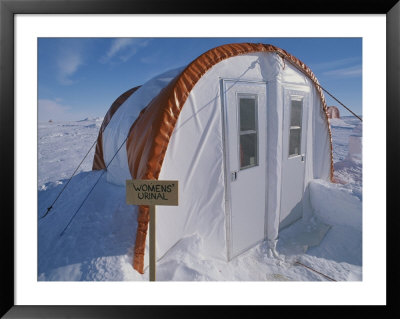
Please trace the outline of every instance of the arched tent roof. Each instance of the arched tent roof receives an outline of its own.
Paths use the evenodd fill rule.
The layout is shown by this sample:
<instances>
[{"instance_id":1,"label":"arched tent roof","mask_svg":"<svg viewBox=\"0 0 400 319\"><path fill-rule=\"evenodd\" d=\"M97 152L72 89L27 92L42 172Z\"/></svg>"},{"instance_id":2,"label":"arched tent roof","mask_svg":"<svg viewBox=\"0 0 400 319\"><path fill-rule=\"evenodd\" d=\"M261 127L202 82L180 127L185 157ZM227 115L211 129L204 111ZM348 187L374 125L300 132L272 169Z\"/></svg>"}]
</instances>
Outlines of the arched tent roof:
<instances>
[{"instance_id":1,"label":"arched tent roof","mask_svg":"<svg viewBox=\"0 0 400 319\"><path fill-rule=\"evenodd\" d=\"M317 79L309 67L295 57L284 50L270 44L237 43L219 46L206 52L193 61L168 84L142 111L130 128L126 143L129 170L133 179L158 179L170 138L183 106L191 91L202 76L215 65L225 59L243 54L261 52L278 54L283 60L289 62L310 79L313 83L320 97L329 132L331 165L330 166L330 177L333 181L332 137L327 112L327 107L323 93ZM145 243L149 219L148 206L139 206L138 225L134 255L134 268L143 274ZM102 141L101 134L113 115L121 104L134 92L136 88L126 92L114 102L106 116L99 134L93 169L105 169L105 164L102 152Z\"/></svg>"},{"instance_id":2,"label":"arched tent roof","mask_svg":"<svg viewBox=\"0 0 400 319\"><path fill-rule=\"evenodd\" d=\"M106 167L104 160L103 147L102 139L102 135L104 131L111 119L114 114L118 109L136 90L140 88L140 85L125 92L118 97L113 103L106 114L103 120L102 124L100 128L96 146L95 154L92 169L97 170L105 169Z\"/></svg>"}]
</instances>

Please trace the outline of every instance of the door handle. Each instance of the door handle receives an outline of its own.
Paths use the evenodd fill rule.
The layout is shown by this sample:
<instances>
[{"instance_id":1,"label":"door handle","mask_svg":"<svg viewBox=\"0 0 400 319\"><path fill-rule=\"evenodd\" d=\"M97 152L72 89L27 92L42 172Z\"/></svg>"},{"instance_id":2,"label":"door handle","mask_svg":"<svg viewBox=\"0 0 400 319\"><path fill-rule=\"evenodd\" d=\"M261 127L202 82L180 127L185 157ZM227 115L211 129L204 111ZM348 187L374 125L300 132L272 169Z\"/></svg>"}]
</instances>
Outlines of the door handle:
<instances>
[{"instance_id":1,"label":"door handle","mask_svg":"<svg viewBox=\"0 0 400 319\"><path fill-rule=\"evenodd\" d=\"M231 173L231 181L236 181L237 179L238 172L236 171L235 171Z\"/></svg>"},{"instance_id":2,"label":"door handle","mask_svg":"<svg viewBox=\"0 0 400 319\"><path fill-rule=\"evenodd\" d=\"M305 155L303 153L301 156L301 161L304 162Z\"/></svg>"}]
</instances>

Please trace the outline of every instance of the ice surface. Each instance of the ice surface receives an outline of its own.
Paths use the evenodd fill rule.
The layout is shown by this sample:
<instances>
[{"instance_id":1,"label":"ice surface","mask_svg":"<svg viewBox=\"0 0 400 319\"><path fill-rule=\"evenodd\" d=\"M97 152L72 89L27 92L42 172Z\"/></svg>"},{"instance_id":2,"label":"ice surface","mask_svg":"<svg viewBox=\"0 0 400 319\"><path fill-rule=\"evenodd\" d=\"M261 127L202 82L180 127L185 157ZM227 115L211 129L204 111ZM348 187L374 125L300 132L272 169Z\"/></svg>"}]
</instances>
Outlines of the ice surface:
<instances>
[{"instance_id":1,"label":"ice surface","mask_svg":"<svg viewBox=\"0 0 400 319\"><path fill-rule=\"evenodd\" d=\"M358 119L351 117L331 120L333 138L335 177L339 183L335 184L317 180L310 184L310 193L313 211L311 220L301 220L280 231L277 247L281 260L268 256L266 242L261 243L229 262L204 257L202 239L196 234L183 238L166 253L157 263L157 281L324 281L328 279L296 263L298 261L338 281L362 281L362 169L361 156L349 156L349 136L358 136L352 143L361 143L361 125ZM94 148L88 156L50 212L44 219L38 219L38 280L87 281L148 281L148 267L142 276L132 268L133 247L135 243L137 208L125 204L125 188L107 183L103 175L96 187L62 236L60 234L68 223L89 191L101 175L101 171L91 171ZM38 217L43 215L59 193L96 139L101 122L99 118L87 118L80 121L38 123ZM361 145L354 144L353 150L361 149Z\"/></svg>"}]
</instances>

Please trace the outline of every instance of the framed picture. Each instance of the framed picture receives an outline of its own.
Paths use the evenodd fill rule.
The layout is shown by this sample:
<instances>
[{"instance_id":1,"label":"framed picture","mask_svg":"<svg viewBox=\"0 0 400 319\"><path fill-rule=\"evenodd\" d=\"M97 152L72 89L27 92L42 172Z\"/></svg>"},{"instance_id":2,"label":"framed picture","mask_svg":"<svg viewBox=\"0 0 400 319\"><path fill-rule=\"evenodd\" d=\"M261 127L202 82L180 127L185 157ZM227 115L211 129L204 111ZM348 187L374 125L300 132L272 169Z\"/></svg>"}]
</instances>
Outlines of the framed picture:
<instances>
[{"instance_id":1,"label":"framed picture","mask_svg":"<svg viewBox=\"0 0 400 319\"><path fill-rule=\"evenodd\" d=\"M2 256L3 279L1 284L3 293L1 314L9 318L27 316L34 318L46 316L93 317L118 317L174 315L206 315L210 310L222 315L222 308L195 307L181 307L174 309L169 305L241 305L245 306L256 305L387 305L383 311L393 311L393 281L385 279L392 275L391 250L395 220L383 210L395 210L392 183L397 174L386 174L382 168L395 171L399 153L389 146L398 144L399 64L399 25L400 5L395 1L379 4L372 1L354 1L351 6L338 6L336 1L326 1L320 4L309 2L299 7L295 1L291 6L276 4L244 10L240 5L228 6L216 3L198 8L172 1L168 3L153 1L34 1L30 2L1 0L1 122L3 154L1 158L4 186L3 231L1 236L5 247ZM97 51L103 45L103 66L110 64L123 44L111 39L142 39L141 45L145 46L146 39L174 38L183 40L209 38L258 38L313 38L362 38L362 65L363 83L362 104L365 135L363 145L364 177L367 184L363 184L363 208L368 212L363 218L362 279L349 283L326 283L317 287L313 282L264 282L234 281L198 283L186 282L151 283L132 281L126 282L113 279L107 282L67 281L77 268L69 267L70 277L58 277L45 271L40 273L38 263L37 220L39 164L37 158L38 121L41 117L39 103L46 103L47 110L68 106L56 100L41 100L39 86L39 59L51 59L53 53L44 42L62 39L110 39L107 43L97 43L93 48ZM60 70L58 80L69 86L76 68L86 62L78 59L68 65L66 60ZM290 307L283 309L272 307L273 312L293 311L306 314L306 307ZM249 152L246 168L259 164L258 154ZM306 97L292 87L284 92L296 95L296 106ZM239 95L247 104L255 94ZM374 103L379 103L380 113L371 112ZM378 212L383 218L376 221L370 216ZM49 49L44 57L39 55L38 49ZM73 265L76 260L68 260L64 265ZM339 307L335 311L342 312L350 310ZM372 163L382 162L375 170ZM125 54L118 59L130 59ZM379 68L369 68L374 62ZM68 113L60 112L60 119ZM288 146L296 154L301 152ZM58 72L50 68L46 72ZM69 43L62 48L68 50ZM56 119L44 118L48 122ZM246 131L249 136L255 132ZM384 106L386 96L386 114ZM348 72L359 72L353 69Z\"/></svg>"}]
</instances>

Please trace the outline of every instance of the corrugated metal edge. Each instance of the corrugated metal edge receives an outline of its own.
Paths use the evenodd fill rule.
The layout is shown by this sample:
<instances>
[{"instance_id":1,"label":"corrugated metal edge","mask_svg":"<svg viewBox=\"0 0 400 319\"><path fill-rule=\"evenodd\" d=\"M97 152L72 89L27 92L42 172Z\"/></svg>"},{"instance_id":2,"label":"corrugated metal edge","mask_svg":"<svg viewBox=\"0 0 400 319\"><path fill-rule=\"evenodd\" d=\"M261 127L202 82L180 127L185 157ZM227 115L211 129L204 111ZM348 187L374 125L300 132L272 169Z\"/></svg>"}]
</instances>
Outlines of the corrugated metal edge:
<instances>
[{"instance_id":1,"label":"corrugated metal edge","mask_svg":"<svg viewBox=\"0 0 400 319\"><path fill-rule=\"evenodd\" d=\"M153 99L131 127L127 143L128 164L132 178L137 179L158 179L161 168L170 138L181 110L190 92L201 77L211 68L222 60L242 54L258 52L276 53L298 68L312 80L321 98L324 113L326 118L330 141L331 161L330 177L333 182L332 135L328 119L326 102L321 88L313 72L301 61L284 50L270 44L237 43L219 46L204 53L190 64L177 76ZM143 274L145 245L149 219L149 211L147 206L139 206L138 223L134 253L133 267L139 272Z\"/></svg>"},{"instance_id":2,"label":"corrugated metal edge","mask_svg":"<svg viewBox=\"0 0 400 319\"><path fill-rule=\"evenodd\" d=\"M107 112L104 118L101 126L99 131L93 162L92 170L101 170L106 168L104 158L102 138L102 135L106 127L111 120L112 117L119 108L136 90L140 88L140 85L125 92L118 97L113 103Z\"/></svg>"}]
</instances>

